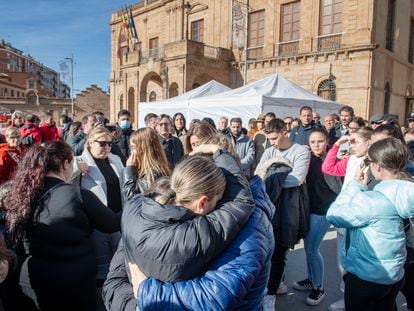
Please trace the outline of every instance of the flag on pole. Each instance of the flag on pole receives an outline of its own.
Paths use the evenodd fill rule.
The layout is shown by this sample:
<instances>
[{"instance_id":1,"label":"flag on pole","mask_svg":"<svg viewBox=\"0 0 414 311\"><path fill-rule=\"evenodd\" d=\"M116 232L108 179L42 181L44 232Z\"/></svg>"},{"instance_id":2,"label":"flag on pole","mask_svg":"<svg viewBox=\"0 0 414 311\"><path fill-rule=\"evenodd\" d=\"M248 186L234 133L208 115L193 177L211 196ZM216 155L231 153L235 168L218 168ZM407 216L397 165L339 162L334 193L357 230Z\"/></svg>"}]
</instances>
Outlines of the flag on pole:
<instances>
[{"instance_id":1,"label":"flag on pole","mask_svg":"<svg viewBox=\"0 0 414 311\"><path fill-rule=\"evenodd\" d=\"M122 57L122 48L121 43L122 45L122 39L121 37L123 36L122 32L123 28L122 30L122 24L119 28L117 36L118 46L117 55L120 60Z\"/></svg>"},{"instance_id":2,"label":"flag on pole","mask_svg":"<svg viewBox=\"0 0 414 311\"><path fill-rule=\"evenodd\" d=\"M131 31L133 35L132 37L133 37L136 43L140 40L138 40L138 35L136 29L135 23L133 17L131 6L129 8L129 22L131 30Z\"/></svg>"},{"instance_id":3,"label":"flag on pole","mask_svg":"<svg viewBox=\"0 0 414 311\"><path fill-rule=\"evenodd\" d=\"M59 62L60 75L63 81L70 77L70 69L68 65L67 60L63 60Z\"/></svg>"},{"instance_id":4,"label":"flag on pole","mask_svg":"<svg viewBox=\"0 0 414 311\"><path fill-rule=\"evenodd\" d=\"M125 13L123 7L122 10L122 23L124 30L124 34L127 38L129 41L130 37L130 33L128 23L126 18L125 17Z\"/></svg>"}]
</instances>

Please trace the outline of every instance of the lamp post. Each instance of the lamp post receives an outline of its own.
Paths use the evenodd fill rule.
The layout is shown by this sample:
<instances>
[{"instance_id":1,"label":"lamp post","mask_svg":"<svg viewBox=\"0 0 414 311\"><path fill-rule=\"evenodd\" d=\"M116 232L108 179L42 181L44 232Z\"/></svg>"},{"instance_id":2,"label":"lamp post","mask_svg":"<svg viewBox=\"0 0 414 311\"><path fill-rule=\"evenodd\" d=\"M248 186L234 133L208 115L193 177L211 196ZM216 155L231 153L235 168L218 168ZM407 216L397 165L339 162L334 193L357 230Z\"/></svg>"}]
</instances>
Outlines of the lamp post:
<instances>
[{"instance_id":1,"label":"lamp post","mask_svg":"<svg viewBox=\"0 0 414 311\"><path fill-rule=\"evenodd\" d=\"M71 107L72 117L74 120L75 115L74 106L74 99L73 95L74 89L74 84L73 67L74 63L73 52L71 57L66 57L65 60L69 60L71 65Z\"/></svg>"},{"instance_id":2,"label":"lamp post","mask_svg":"<svg viewBox=\"0 0 414 311\"><path fill-rule=\"evenodd\" d=\"M184 5L184 7L186 11L186 30L185 39L188 40L189 38L189 18L190 12L192 8L191 4L187 1Z\"/></svg>"}]
</instances>

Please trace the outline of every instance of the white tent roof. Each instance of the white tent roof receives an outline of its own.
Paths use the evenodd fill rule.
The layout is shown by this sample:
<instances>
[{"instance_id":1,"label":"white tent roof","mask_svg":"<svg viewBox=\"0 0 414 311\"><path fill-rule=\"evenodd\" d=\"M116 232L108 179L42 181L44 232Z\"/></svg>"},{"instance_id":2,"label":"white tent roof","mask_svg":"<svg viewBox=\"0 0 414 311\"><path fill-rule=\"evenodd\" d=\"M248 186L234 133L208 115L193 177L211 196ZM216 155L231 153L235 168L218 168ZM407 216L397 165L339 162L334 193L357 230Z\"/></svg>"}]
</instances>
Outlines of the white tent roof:
<instances>
[{"instance_id":1,"label":"white tent roof","mask_svg":"<svg viewBox=\"0 0 414 311\"><path fill-rule=\"evenodd\" d=\"M158 114L165 113L171 116L176 113L179 112L183 113L188 119L188 114L187 114L189 102L191 99L195 99L218 94L232 89L219 82L214 80L212 80L200 86L179 96L174 97L169 99L155 102L143 102L139 103L139 126L144 126L144 118L147 113L154 113Z\"/></svg>"},{"instance_id":2,"label":"white tent roof","mask_svg":"<svg viewBox=\"0 0 414 311\"><path fill-rule=\"evenodd\" d=\"M274 112L278 118L282 118L288 116L298 117L300 107L306 105L311 107L323 116L330 113L337 112L343 106L335 102L326 100L306 90L278 74L275 74L258 81L236 89L231 89L227 91L209 96L188 99L183 101L166 103L160 107L156 104L139 104L145 108L146 113L142 114L143 109L140 108L140 122L144 117L147 112L166 113L181 111L187 118L187 122L194 118L201 119L208 116L217 122L220 116L225 116L229 118L236 117L241 117L245 126L250 118L255 118L261 113ZM164 112L159 112L159 107ZM143 122L139 124L143 126Z\"/></svg>"},{"instance_id":3,"label":"white tent roof","mask_svg":"<svg viewBox=\"0 0 414 311\"><path fill-rule=\"evenodd\" d=\"M219 94L199 99L196 101L191 101L189 107L191 118L201 118L205 116L212 117L215 121L222 115L230 118L236 116L241 117L245 126L250 118L255 118L261 113L274 112L278 118L283 118L287 116L298 117L300 108L305 105L309 106L323 116L330 113L337 112L343 106L333 101L325 100L318 96L306 90L278 74L274 74L256 82Z\"/></svg>"},{"instance_id":4,"label":"white tent roof","mask_svg":"<svg viewBox=\"0 0 414 311\"><path fill-rule=\"evenodd\" d=\"M158 102L166 102L170 103L171 102L183 100L187 100L209 96L215 95L221 93L231 90L232 89L219 82L215 80L212 80L198 87L179 96L174 97L166 100L160 101Z\"/></svg>"}]
</instances>

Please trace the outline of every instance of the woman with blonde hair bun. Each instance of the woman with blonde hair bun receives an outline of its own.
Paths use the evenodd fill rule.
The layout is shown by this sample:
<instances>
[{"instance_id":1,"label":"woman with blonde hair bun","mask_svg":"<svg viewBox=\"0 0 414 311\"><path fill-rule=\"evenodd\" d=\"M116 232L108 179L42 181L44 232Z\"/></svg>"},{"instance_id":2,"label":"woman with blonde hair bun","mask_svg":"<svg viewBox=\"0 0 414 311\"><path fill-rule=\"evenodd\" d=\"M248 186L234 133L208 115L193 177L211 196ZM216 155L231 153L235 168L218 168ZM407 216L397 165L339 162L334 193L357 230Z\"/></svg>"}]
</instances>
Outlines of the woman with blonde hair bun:
<instances>
[{"instance_id":1,"label":"woman with blonde hair bun","mask_svg":"<svg viewBox=\"0 0 414 311\"><path fill-rule=\"evenodd\" d=\"M191 156L179 163L175 168L171 175L169 188L157 194L151 193L135 196L129 203L123 213L122 220L122 241L125 247L127 262L136 263L144 274L165 281L176 281L193 278L203 272L204 265L220 253L235 237L249 217L254 205L248 181L244 177L238 164L229 153L221 149L216 145L200 145L196 151L213 155L213 160L203 156Z\"/></svg>"},{"instance_id":2,"label":"woman with blonde hair bun","mask_svg":"<svg viewBox=\"0 0 414 311\"><path fill-rule=\"evenodd\" d=\"M124 205L124 196L121 187L123 183L122 171L124 167L120 157L110 152L113 142L113 137L109 131L104 126L97 126L89 134L85 147L81 155L75 158L74 167L73 182L88 190L92 191L106 207L116 213L121 213ZM109 270L110 261L117 248L121 234L117 232L109 234L95 230L92 234L93 240L95 245L97 266L97 281L98 287L101 287Z\"/></svg>"},{"instance_id":3,"label":"woman with blonde hair bun","mask_svg":"<svg viewBox=\"0 0 414 311\"><path fill-rule=\"evenodd\" d=\"M130 146L131 154L127 161L126 166L123 171L124 181L123 190L127 200L131 199L136 194L141 193L145 193L147 190L155 180L161 177L170 175L170 171L166 155L163 149L156 131L148 127L139 129L130 136Z\"/></svg>"}]
</instances>

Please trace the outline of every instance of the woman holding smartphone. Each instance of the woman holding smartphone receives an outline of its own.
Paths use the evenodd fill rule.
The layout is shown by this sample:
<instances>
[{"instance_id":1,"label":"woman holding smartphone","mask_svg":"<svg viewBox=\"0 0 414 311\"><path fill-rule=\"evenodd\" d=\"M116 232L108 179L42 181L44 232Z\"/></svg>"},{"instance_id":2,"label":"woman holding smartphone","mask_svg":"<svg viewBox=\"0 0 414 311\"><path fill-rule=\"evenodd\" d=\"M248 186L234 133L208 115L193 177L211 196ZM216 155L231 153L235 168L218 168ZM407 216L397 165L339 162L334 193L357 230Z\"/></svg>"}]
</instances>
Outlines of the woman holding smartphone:
<instances>
[{"instance_id":1,"label":"woman holding smartphone","mask_svg":"<svg viewBox=\"0 0 414 311\"><path fill-rule=\"evenodd\" d=\"M370 146L365 164L369 166L374 177L380 181L371 192L367 188L368 177L366 173L368 167L364 166L358 170L355 178L343 189L328 211L327 218L335 227L347 229L341 252L342 263L344 268L347 272L344 277L345 283L345 310L394 310L396 296L403 285L404 265L406 258L406 239L401 218L406 219L414 216L414 182L403 172L408 156L407 148L398 140L394 138L388 138L376 142Z\"/></svg>"}]
</instances>

